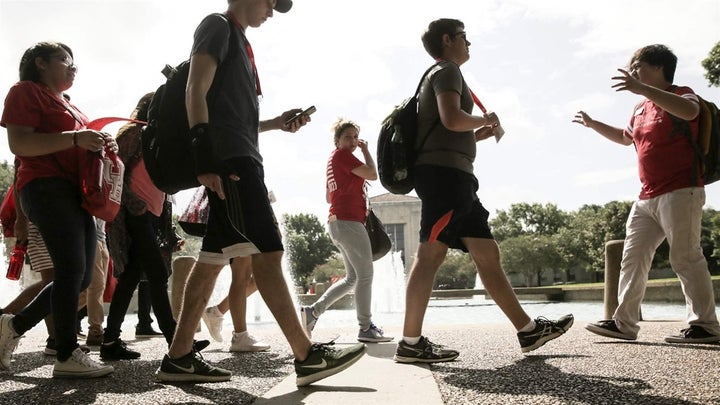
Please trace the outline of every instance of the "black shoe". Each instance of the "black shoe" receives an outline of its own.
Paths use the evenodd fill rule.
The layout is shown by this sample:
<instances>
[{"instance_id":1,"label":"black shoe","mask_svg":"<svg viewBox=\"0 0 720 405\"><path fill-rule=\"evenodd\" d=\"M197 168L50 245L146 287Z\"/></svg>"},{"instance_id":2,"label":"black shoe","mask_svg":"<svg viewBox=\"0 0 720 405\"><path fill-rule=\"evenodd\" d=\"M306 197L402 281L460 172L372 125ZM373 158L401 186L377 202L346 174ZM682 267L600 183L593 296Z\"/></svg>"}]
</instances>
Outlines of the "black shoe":
<instances>
[{"instance_id":1,"label":"black shoe","mask_svg":"<svg viewBox=\"0 0 720 405\"><path fill-rule=\"evenodd\" d=\"M229 381L232 375L231 371L216 367L205 361L201 355L194 351L192 351L183 357L176 359L172 359L167 355L164 356L160 367L156 373L157 379L162 382L218 382Z\"/></svg>"},{"instance_id":2,"label":"black shoe","mask_svg":"<svg viewBox=\"0 0 720 405\"><path fill-rule=\"evenodd\" d=\"M687 329L682 329L678 335L665 336L664 340L669 343L720 343L720 336L712 334L702 327L698 325L690 325Z\"/></svg>"},{"instance_id":3,"label":"black shoe","mask_svg":"<svg viewBox=\"0 0 720 405\"><path fill-rule=\"evenodd\" d=\"M137 338L148 338L163 337L163 334L154 330L151 325L136 325L135 336Z\"/></svg>"},{"instance_id":4,"label":"black shoe","mask_svg":"<svg viewBox=\"0 0 720 405\"><path fill-rule=\"evenodd\" d=\"M627 340L636 340L638 336L626 333L619 330L615 321L611 319L609 320L602 320L595 323L586 324L585 329L593 333L597 334L601 336L620 339Z\"/></svg>"},{"instance_id":5,"label":"black shoe","mask_svg":"<svg viewBox=\"0 0 720 405\"><path fill-rule=\"evenodd\" d=\"M302 362L295 360L294 364L297 377L296 382L296 386L305 386L314 382L338 373L346 369L360 359L365 353L367 349L367 345L360 343L351 345L342 349L338 349L329 347L335 343L331 342L322 344L318 343L312 344L308 357Z\"/></svg>"},{"instance_id":6,"label":"black shoe","mask_svg":"<svg viewBox=\"0 0 720 405\"><path fill-rule=\"evenodd\" d=\"M529 352L542 346L549 341L559 337L570 329L574 322L574 318L571 313L560 318L556 321L549 320L543 317L539 317L535 319L535 326L534 330L527 332L518 332L517 335L523 353Z\"/></svg>"},{"instance_id":7,"label":"black shoe","mask_svg":"<svg viewBox=\"0 0 720 405\"><path fill-rule=\"evenodd\" d=\"M100 347L100 358L104 360L130 360L139 358L142 355L138 352L128 349L126 343L119 338L117 338L113 343L107 344L103 343Z\"/></svg>"},{"instance_id":8,"label":"black shoe","mask_svg":"<svg viewBox=\"0 0 720 405\"><path fill-rule=\"evenodd\" d=\"M208 347L210 343L208 340L194 340L193 343L193 351L198 352L199 352Z\"/></svg>"},{"instance_id":9,"label":"black shoe","mask_svg":"<svg viewBox=\"0 0 720 405\"><path fill-rule=\"evenodd\" d=\"M395 362L406 363L415 363L413 362L430 363L451 361L459 357L459 352L451 349L445 349L444 346L430 342L426 337L421 336L419 341L416 345L411 345L402 340L399 341L394 358Z\"/></svg>"}]
</instances>

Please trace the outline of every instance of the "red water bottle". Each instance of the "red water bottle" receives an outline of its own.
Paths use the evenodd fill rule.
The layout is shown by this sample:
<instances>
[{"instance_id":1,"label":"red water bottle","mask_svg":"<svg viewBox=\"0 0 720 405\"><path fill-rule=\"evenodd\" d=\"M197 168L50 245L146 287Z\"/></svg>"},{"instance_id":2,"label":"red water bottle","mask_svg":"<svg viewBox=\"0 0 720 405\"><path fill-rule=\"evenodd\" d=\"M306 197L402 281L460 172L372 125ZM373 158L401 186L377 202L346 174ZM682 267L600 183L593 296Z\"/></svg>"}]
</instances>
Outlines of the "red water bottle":
<instances>
[{"instance_id":1,"label":"red water bottle","mask_svg":"<svg viewBox=\"0 0 720 405\"><path fill-rule=\"evenodd\" d=\"M16 243L12 251L7 272L6 275L7 279L14 280L19 280L24 265L25 257L27 250L27 242L22 242L20 243Z\"/></svg>"}]
</instances>

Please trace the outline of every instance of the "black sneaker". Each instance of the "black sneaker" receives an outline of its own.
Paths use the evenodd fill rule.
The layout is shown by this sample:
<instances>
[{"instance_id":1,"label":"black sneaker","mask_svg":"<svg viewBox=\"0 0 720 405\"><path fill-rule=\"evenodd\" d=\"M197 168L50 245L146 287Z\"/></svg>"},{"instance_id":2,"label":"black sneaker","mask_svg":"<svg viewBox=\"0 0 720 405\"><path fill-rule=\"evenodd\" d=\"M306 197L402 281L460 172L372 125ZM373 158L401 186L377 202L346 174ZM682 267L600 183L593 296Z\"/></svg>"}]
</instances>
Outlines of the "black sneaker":
<instances>
[{"instance_id":1,"label":"black sneaker","mask_svg":"<svg viewBox=\"0 0 720 405\"><path fill-rule=\"evenodd\" d=\"M104 360L130 360L139 358L142 355L138 352L128 349L126 343L119 338L109 344L103 343L100 347L100 358Z\"/></svg>"},{"instance_id":2,"label":"black sneaker","mask_svg":"<svg viewBox=\"0 0 720 405\"><path fill-rule=\"evenodd\" d=\"M702 327L697 325L690 325L689 328L682 329L678 335L665 336L664 340L669 343L720 343L720 336L712 334Z\"/></svg>"},{"instance_id":3,"label":"black sneaker","mask_svg":"<svg viewBox=\"0 0 720 405\"><path fill-rule=\"evenodd\" d=\"M445 349L444 346L430 342L426 337L421 336L419 342L414 345L410 345L403 340L399 340L393 360L401 363L416 363L414 362L428 363L445 362L454 360L459 356L459 352L451 349Z\"/></svg>"},{"instance_id":4,"label":"black sneaker","mask_svg":"<svg viewBox=\"0 0 720 405\"><path fill-rule=\"evenodd\" d=\"M611 319L609 320L602 320L595 323L586 324L585 329L593 333L597 334L601 336L619 339L628 340L636 340L638 336L626 333L619 330L615 321Z\"/></svg>"},{"instance_id":5,"label":"black sneaker","mask_svg":"<svg viewBox=\"0 0 720 405\"><path fill-rule=\"evenodd\" d=\"M549 341L559 337L570 329L574 322L574 318L571 313L560 318L556 322L543 317L539 317L535 319L536 326L533 331L525 332L518 332L517 335L523 353L529 352L542 346Z\"/></svg>"},{"instance_id":6,"label":"black sneaker","mask_svg":"<svg viewBox=\"0 0 720 405\"><path fill-rule=\"evenodd\" d=\"M160 367L156 373L157 379L162 382L221 382L230 380L232 373L228 370L212 366L197 352L191 351L189 354L177 359L172 359L167 355L164 356Z\"/></svg>"},{"instance_id":7,"label":"black sneaker","mask_svg":"<svg viewBox=\"0 0 720 405\"><path fill-rule=\"evenodd\" d=\"M334 342L327 343L316 343L312 344L308 357L302 362L295 360L294 364L297 377L296 382L296 386L305 386L322 379L338 373L344 370L359 360L365 353L367 349L366 345L361 343L350 345L341 349L333 348Z\"/></svg>"},{"instance_id":8,"label":"black sneaker","mask_svg":"<svg viewBox=\"0 0 720 405\"><path fill-rule=\"evenodd\" d=\"M192 346L194 351L199 352L208 347L210 343L208 340L194 340Z\"/></svg>"},{"instance_id":9,"label":"black sneaker","mask_svg":"<svg viewBox=\"0 0 720 405\"><path fill-rule=\"evenodd\" d=\"M137 338L148 338L163 337L162 333L154 330L151 325L136 325L135 336Z\"/></svg>"}]
</instances>

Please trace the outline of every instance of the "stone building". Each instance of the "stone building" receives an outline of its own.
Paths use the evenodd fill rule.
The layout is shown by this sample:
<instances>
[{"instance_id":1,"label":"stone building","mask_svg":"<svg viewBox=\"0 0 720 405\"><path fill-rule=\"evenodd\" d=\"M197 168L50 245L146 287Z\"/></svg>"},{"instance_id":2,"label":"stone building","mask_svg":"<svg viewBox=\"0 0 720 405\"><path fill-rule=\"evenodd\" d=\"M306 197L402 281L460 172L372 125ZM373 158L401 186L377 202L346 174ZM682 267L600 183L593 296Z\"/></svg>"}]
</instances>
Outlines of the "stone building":
<instances>
[{"instance_id":1,"label":"stone building","mask_svg":"<svg viewBox=\"0 0 720 405\"><path fill-rule=\"evenodd\" d=\"M390 237L393 244L393 251L401 251L406 274L411 268L418 245L418 237L420 225L421 203L420 199L416 197L407 195L398 195L387 193L379 195L370 198L370 205L375 213L385 226L386 231Z\"/></svg>"}]
</instances>

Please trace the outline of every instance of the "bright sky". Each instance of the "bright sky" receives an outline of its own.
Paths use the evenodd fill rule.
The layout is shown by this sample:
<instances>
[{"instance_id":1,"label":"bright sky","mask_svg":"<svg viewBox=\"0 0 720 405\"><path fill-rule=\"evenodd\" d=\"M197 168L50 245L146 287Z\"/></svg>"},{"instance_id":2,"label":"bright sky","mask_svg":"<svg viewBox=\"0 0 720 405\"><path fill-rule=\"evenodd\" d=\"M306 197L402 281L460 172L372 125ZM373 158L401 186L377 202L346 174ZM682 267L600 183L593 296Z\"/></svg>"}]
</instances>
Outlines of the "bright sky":
<instances>
[{"instance_id":1,"label":"bright sky","mask_svg":"<svg viewBox=\"0 0 720 405\"><path fill-rule=\"evenodd\" d=\"M444 17L463 19L470 42L471 60L461 67L467 81L486 106L497 113L507 133L500 143L490 140L479 143L475 171L480 183L479 196L491 213L519 202L555 203L564 210L575 210L584 204L635 199L639 191L634 148L613 144L590 130L570 122L579 108L610 124L624 127L639 96L616 92L610 87L617 68L624 67L632 53L641 46L659 42L670 46L679 58L675 84L687 85L706 98L720 103L720 90L708 87L700 62L720 38L720 2L716 0L607 0L603 1L537 0L296 0L290 14L278 14L258 29L249 29L265 96L261 104L261 118L270 118L289 108L318 107L311 123L296 134L270 132L261 134L261 150L265 158L266 182L277 198L276 213L314 213L322 220L328 212L324 197L325 163L333 147L330 125L339 115L357 121L374 152L380 123L393 106L413 92L421 74L433 62L423 49L419 37L431 20ZM129 114L140 96L162 84L161 68L167 63L174 65L188 57L194 29L207 13L226 10L225 0L68 0L62 1L0 0L0 87L3 96L16 80L19 61L24 50L38 41L55 40L70 45L80 68L75 84L68 92L76 105L91 118ZM720 210L720 185L709 186L707 205ZM0 160L11 159L4 130L0 128ZM372 182L371 195L385 193L379 182ZM181 205L189 198L186 192L177 197Z\"/></svg>"}]
</instances>

